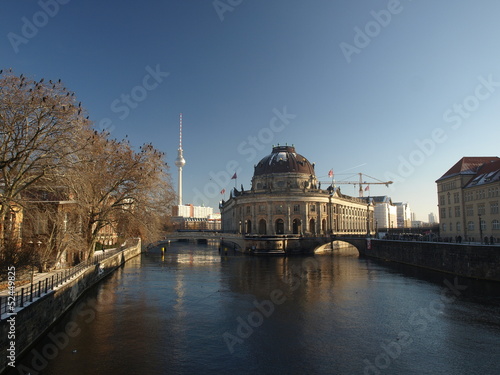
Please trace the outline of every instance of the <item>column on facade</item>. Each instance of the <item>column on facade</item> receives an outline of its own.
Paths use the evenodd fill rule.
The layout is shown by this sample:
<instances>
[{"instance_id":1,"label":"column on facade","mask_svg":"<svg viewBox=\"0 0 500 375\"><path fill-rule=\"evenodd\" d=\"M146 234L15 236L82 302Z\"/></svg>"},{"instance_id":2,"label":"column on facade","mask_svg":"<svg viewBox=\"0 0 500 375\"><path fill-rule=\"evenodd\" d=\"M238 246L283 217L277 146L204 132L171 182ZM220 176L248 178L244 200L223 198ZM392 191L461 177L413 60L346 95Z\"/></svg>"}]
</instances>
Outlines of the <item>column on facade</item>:
<instances>
[{"instance_id":1,"label":"column on facade","mask_svg":"<svg viewBox=\"0 0 500 375\"><path fill-rule=\"evenodd\" d=\"M302 231L304 232L308 232L309 228L309 209L310 211L309 203L307 202L305 202L305 221L303 222Z\"/></svg>"},{"instance_id":2,"label":"column on facade","mask_svg":"<svg viewBox=\"0 0 500 375\"><path fill-rule=\"evenodd\" d=\"M291 212L290 208L290 204L288 201L286 204L286 212L287 212L285 220L285 233L288 234L292 233L290 225L291 221L290 218Z\"/></svg>"}]
</instances>

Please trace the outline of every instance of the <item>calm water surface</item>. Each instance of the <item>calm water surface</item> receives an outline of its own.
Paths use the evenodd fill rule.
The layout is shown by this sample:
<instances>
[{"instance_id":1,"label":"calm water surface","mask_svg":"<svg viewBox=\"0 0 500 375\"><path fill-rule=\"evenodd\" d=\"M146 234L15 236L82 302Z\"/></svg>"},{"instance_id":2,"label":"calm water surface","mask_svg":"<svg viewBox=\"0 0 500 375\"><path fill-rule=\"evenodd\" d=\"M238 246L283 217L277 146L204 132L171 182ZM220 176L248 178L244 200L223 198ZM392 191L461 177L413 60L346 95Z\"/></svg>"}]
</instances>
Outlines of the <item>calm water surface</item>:
<instances>
[{"instance_id":1,"label":"calm water surface","mask_svg":"<svg viewBox=\"0 0 500 375\"><path fill-rule=\"evenodd\" d=\"M168 247L164 257L157 248L131 261L87 294L19 364L15 373L80 375L85 374L428 374L500 374L500 284L468 281L451 276L360 258L353 252L317 255L313 257L271 258L229 255L220 257L217 247L179 243Z\"/></svg>"}]
</instances>

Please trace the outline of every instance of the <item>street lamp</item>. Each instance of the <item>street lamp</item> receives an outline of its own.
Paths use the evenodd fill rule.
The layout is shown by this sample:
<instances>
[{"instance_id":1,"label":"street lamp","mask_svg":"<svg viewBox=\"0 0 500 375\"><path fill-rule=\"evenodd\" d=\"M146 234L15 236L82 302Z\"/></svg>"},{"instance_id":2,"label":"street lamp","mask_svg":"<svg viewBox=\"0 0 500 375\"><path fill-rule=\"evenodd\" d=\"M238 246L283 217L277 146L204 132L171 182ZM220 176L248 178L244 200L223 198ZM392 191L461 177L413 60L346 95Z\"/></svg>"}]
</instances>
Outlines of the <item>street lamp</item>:
<instances>
[{"instance_id":1,"label":"street lamp","mask_svg":"<svg viewBox=\"0 0 500 375\"><path fill-rule=\"evenodd\" d=\"M367 237L371 237L370 226L370 210L369 210L371 205L370 198L368 198L367 202L367 217L366 221L367 227Z\"/></svg>"},{"instance_id":2,"label":"street lamp","mask_svg":"<svg viewBox=\"0 0 500 375\"><path fill-rule=\"evenodd\" d=\"M482 225L481 214L478 214L479 220L479 225L480 239L480 243L483 244L483 238Z\"/></svg>"},{"instance_id":3,"label":"street lamp","mask_svg":"<svg viewBox=\"0 0 500 375\"><path fill-rule=\"evenodd\" d=\"M329 193L328 197L329 201L328 206L329 204L328 220L328 224L329 234L332 235L333 233L333 226L332 207L332 199L334 191L334 189L332 185L330 185L327 189L328 193Z\"/></svg>"}]
</instances>

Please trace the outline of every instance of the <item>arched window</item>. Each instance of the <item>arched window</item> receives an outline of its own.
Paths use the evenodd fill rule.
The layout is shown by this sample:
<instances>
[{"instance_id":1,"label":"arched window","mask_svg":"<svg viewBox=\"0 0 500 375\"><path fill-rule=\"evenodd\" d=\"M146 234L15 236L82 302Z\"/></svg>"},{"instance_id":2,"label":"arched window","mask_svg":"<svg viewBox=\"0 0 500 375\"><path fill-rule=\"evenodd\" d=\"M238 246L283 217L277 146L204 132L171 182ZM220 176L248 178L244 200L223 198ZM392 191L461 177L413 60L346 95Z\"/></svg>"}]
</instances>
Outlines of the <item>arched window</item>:
<instances>
[{"instance_id":1,"label":"arched window","mask_svg":"<svg viewBox=\"0 0 500 375\"><path fill-rule=\"evenodd\" d=\"M275 230L276 234L284 234L284 221L281 219L277 219L275 223L276 225L276 226Z\"/></svg>"},{"instance_id":2,"label":"arched window","mask_svg":"<svg viewBox=\"0 0 500 375\"><path fill-rule=\"evenodd\" d=\"M314 219L310 219L309 226L309 231L313 234L317 233L316 232L315 221Z\"/></svg>"},{"instance_id":3,"label":"arched window","mask_svg":"<svg viewBox=\"0 0 500 375\"><path fill-rule=\"evenodd\" d=\"M259 221L259 225L258 232L260 234L267 234L267 225L266 220L262 219Z\"/></svg>"},{"instance_id":4,"label":"arched window","mask_svg":"<svg viewBox=\"0 0 500 375\"><path fill-rule=\"evenodd\" d=\"M292 223L292 226L293 234L300 234L301 232L301 220L299 219L294 219Z\"/></svg>"}]
</instances>

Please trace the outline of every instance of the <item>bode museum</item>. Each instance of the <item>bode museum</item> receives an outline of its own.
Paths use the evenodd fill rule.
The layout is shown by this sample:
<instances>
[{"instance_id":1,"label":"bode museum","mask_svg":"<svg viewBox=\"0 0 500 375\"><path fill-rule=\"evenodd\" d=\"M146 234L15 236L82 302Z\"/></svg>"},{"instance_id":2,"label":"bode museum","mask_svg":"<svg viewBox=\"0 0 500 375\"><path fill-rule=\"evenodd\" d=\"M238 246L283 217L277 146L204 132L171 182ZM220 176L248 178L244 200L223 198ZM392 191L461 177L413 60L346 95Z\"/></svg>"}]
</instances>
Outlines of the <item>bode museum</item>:
<instances>
[{"instance_id":1,"label":"bode museum","mask_svg":"<svg viewBox=\"0 0 500 375\"><path fill-rule=\"evenodd\" d=\"M314 166L303 156L297 153L294 146L279 146L272 147L272 152L256 164L250 190L239 190L234 188L229 199L221 202L222 232L266 237L273 236L317 237L333 235L365 235L373 232L373 208L368 198L357 198L344 195L334 184L324 183L324 188L316 177Z\"/></svg>"}]
</instances>

